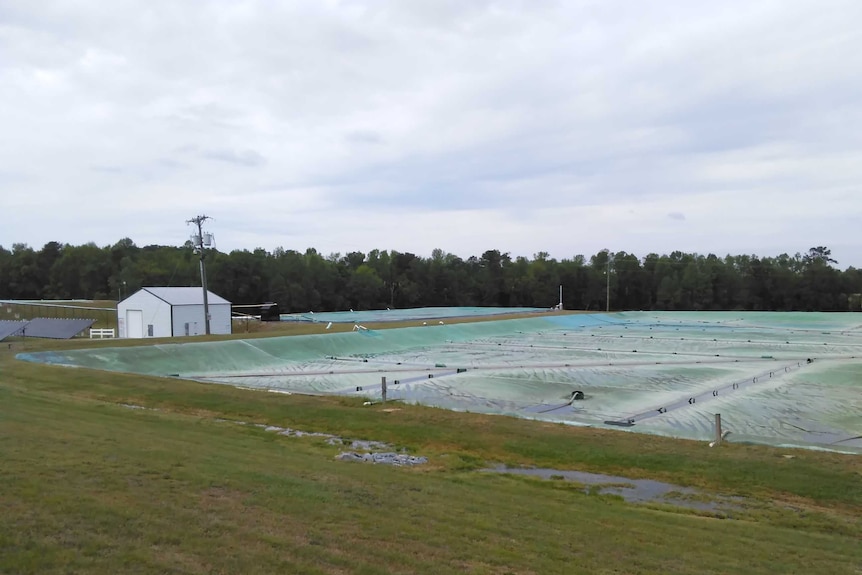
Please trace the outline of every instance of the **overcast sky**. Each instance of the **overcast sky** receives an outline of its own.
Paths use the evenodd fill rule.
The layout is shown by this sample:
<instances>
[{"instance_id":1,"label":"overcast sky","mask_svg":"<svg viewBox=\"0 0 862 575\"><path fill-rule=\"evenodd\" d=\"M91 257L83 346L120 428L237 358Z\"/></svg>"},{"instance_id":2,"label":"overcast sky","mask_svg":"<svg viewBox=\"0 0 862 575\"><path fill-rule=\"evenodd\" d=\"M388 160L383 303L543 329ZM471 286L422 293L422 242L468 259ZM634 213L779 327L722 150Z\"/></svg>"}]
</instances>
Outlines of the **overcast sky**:
<instances>
[{"instance_id":1,"label":"overcast sky","mask_svg":"<svg viewBox=\"0 0 862 575\"><path fill-rule=\"evenodd\" d=\"M607 248L636 254L686 252L772 256L827 245L841 268L862 265L862 1L638 1L314 0L308 2L132 0L90 1L0 0L0 245L95 242L102 247L127 236L139 244L181 245L189 236L188 218L206 213L219 250L315 248L324 254L387 248L428 257L435 247L466 258L493 249L529 257L542 250L558 260Z\"/></svg>"}]
</instances>

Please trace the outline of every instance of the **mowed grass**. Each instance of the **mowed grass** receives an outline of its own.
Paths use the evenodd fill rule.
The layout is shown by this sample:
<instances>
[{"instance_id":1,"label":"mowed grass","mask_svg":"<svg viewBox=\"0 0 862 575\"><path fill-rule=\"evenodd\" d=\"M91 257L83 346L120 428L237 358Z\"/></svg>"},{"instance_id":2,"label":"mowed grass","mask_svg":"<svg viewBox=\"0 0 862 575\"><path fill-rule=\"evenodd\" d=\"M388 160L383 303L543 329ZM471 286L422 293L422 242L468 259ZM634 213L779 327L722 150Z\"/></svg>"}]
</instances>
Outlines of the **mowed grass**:
<instances>
[{"instance_id":1,"label":"mowed grass","mask_svg":"<svg viewBox=\"0 0 862 575\"><path fill-rule=\"evenodd\" d=\"M361 400L274 394L184 381L31 364L13 360L14 350L3 349L0 362L0 573L849 573L862 571L862 466L856 456L732 444L710 450L704 443L395 404L363 406ZM578 484L484 473L477 469L497 463L592 471L663 480L747 499L725 516L654 505L632 505L614 497L588 494ZM426 467L400 468L335 461L340 449L319 438L290 438L233 420L384 441L431 459ZM41 343L44 348L69 343Z\"/></svg>"}]
</instances>

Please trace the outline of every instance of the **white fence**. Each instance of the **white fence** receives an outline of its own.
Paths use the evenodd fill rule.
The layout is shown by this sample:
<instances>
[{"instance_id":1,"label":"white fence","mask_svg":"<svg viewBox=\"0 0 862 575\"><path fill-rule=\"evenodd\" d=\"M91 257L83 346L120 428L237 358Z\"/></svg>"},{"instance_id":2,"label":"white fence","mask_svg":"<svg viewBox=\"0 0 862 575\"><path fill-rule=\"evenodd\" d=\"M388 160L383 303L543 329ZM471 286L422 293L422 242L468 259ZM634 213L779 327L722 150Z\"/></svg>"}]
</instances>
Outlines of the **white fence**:
<instances>
[{"instance_id":1,"label":"white fence","mask_svg":"<svg viewBox=\"0 0 862 575\"><path fill-rule=\"evenodd\" d=\"M116 338L115 329L112 328L108 329L96 329L90 328L89 333L91 339L98 338L100 339L105 338Z\"/></svg>"}]
</instances>

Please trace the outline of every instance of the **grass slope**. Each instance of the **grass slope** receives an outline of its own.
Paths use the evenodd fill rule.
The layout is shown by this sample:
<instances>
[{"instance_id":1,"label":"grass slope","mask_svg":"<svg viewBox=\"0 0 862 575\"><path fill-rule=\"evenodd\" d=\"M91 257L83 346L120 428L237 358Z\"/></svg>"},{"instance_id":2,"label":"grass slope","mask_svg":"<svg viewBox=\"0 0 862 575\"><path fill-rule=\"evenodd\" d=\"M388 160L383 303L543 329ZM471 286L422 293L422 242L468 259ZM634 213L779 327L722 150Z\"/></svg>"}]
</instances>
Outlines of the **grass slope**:
<instances>
[{"instance_id":1,"label":"grass slope","mask_svg":"<svg viewBox=\"0 0 862 575\"><path fill-rule=\"evenodd\" d=\"M0 562L2 573L656 573L860 573L861 565L862 466L856 456L739 445L710 449L701 443L410 406L364 406L350 399L278 395L190 382L36 365L15 361L10 350L0 352ZM494 462L602 472L659 479L747 498L745 505L726 518L657 505L631 505L615 497L590 494L574 483L481 473L477 469ZM318 438L288 438L226 418L391 442L432 459L428 466L409 469L334 461L339 449ZM140 405L151 409L131 409L121 404Z\"/></svg>"}]
</instances>

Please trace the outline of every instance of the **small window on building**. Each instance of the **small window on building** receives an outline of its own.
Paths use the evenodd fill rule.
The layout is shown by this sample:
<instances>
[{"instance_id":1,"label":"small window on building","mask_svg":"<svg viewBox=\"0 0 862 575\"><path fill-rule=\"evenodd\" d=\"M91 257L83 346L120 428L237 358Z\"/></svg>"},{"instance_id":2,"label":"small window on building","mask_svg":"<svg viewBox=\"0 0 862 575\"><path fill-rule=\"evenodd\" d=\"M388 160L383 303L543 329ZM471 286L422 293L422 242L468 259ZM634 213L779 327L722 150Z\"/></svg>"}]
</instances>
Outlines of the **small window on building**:
<instances>
[{"instance_id":1,"label":"small window on building","mask_svg":"<svg viewBox=\"0 0 862 575\"><path fill-rule=\"evenodd\" d=\"M148 335L149 337L153 337L154 332L154 328L153 324L148 324Z\"/></svg>"}]
</instances>

